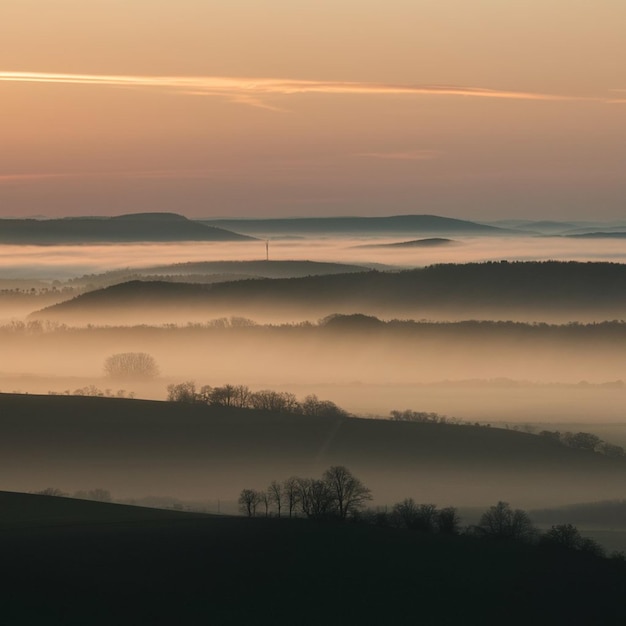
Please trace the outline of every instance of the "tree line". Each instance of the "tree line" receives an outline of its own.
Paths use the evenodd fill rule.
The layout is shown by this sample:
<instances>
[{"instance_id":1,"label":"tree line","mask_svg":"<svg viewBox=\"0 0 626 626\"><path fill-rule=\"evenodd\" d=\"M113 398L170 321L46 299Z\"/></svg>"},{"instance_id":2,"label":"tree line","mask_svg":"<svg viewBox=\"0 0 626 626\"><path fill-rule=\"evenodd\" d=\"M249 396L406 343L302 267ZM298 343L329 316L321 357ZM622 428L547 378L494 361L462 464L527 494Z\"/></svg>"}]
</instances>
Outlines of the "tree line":
<instances>
[{"instance_id":1,"label":"tree line","mask_svg":"<svg viewBox=\"0 0 626 626\"><path fill-rule=\"evenodd\" d=\"M558 524L543 532L535 526L527 512L521 509L513 509L509 503L501 501L487 509L481 516L477 524L463 527L456 507L438 508L436 504L415 502L411 497L395 504L390 508L367 508L367 504L372 498L371 490L344 466L331 466L318 478L305 478L294 476L282 481L273 480L267 488L262 490L245 488L240 492L238 502L241 514L248 517L301 517L318 520L336 520L429 533L436 533L448 535L464 535L493 540L512 540L540 546L547 549L560 549L573 550L597 556L606 556L603 548L593 539L582 536L579 530L571 524ZM626 558L622 552L614 552L610 557L622 561Z\"/></svg>"},{"instance_id":2,"label":"tree line","mask_svg":"<svg viewBox=\"0 0 626 626\"><path fill-rule=\"evenodd\" d=\"M242 489L238 501L241 512L249 517L255 517L260 506L266 517L270 515L270 511L278 517L285 515L290 518L297 515L315 519L335 518L343 520L354 517L372 497L369 489L344 466L330 466L320 478L305 478L293 476L281 482L275 480L264 490Z\"/></svg>"},{"instance_id":3,"label":"tree line","mask_svg":"<svg viewBox=\"0 0 626 626\"><path fill-rule=\"evenodd\" d=\"M167 401L225 407L244 408L310 416L343 417L349 417L348 413L339 407L332 401L319 399L315 394L308 395L302 400L298 400L294 393L286 392L280 392L269 390L252 391L245 385L237 385L227 384L222 386L214 387L207 385L197 388L193 381L187 381L182 383L167 385Z\"/></svg>"},{"instance_id":4,"label":"tree line","mask_svg":"<svg viewBox=\"0 0 626 626\"><path fill-rule=\"evenodd\" d=\"M618 445L612 444L605 441L595 434L584 432L573 433L568 431L563 433L556 431L543 430L538 435L559 443L561 445L575 449L590 451L612 457L623 457L625 454L624 448Z\"/></svg>"}]
</instances>

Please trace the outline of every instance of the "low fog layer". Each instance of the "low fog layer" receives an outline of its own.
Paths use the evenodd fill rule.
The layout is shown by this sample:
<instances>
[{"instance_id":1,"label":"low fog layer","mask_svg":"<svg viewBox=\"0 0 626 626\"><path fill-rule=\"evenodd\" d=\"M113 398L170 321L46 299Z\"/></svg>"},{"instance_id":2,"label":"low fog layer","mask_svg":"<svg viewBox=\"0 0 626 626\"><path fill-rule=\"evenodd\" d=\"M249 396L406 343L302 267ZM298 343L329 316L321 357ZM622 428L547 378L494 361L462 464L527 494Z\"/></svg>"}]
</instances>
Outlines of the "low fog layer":
<instances>
[{"instance_id":1,"label":"low fog layer","mask_svg":"<svg viewBox=\"0 0 626 626\"><path fill-rule=\"evenodd\" d=\"M269 258L275 260L307 260L364 264L376 263L404 267L417 267L435 263L458 263L507 259L512 260L572 260L589 261L600 260L622 262L626 257L626 243L622 240L569 239L556 237L453 237L460 245L425 248L363 248L359 246L370 243L394 243L408 240L406 236L397 238L319 239L269 240ZM242 243L207 243L129 244L58 246L24 246L6 245L0 246L0 267L3 277L60 279L74 277L87 273L103 272L113 269L121 269L190 261L257 260L266 258L265 240Z\"/></svg>"}]
</instances>

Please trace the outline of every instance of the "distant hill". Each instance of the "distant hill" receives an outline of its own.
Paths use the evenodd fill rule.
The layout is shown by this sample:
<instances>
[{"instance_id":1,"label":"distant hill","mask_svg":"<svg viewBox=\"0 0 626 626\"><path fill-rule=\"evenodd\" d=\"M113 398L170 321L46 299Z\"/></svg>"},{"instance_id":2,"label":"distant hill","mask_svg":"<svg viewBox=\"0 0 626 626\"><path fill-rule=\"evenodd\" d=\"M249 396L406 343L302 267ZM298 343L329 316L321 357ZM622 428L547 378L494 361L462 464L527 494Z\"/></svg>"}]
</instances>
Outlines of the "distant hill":
<instances>
[{"instance_id":1,"label":"distant hill","mask_svg":"<svg viewBox=\"0 0 626 626\"><path fill-rule=\"evenodd\" d=\"M237 280L255 278L287 278L346 273L361 272L369 270L369 266L301 260L259 260L257 261L207 261L180 263L111 271L100 274L86 275L69 280L67 284L71 286L109 286L133 280L158 280L166 278L176 282L184 282L187 276L190 282L225 282L229 280Z\"/></svg>"},{"instance_id":2,"label":"distant hill","mask_svg":"<svg viewBox=\"0 0 626 626\"><path fill-rule=\"evenodd\" d=\"M345 236L364 234L377 234L381 235L398 234L406 235L424 233L490 235L520 234L514 231L469 221L432 215L399 215L384 217L334 217L300 218L250 219L237 219L203 220L203 223L211 226L229 229L248 234L270 236L274 234L301 234L305 235L334 234Z\"/></svg>"},{"instance_id":3,"label":"distant hill","mask_svg":"<svg viewBox=\"0 0 626 626\"><path fill-rule=\"evenodd\" d=\"M191 624L340 626L358 624L391 624L402 626L423 623L441 626L497 626L504 621L511 626L568 624L574 626L623 624L626 613L623 602L626 568L621 563L575 552L546 550L516 542L483 540L468 536L448 536L372 526L303 520L191 515L134 509L110 505L6 492L0 494L1 510L22 508L35 516L18 528L2 528L0 542L6 579L3 583L3 620L7 625L119 626Z\"/></svg>"},{"instance_id":4,"label":"distant hill","mask_svg":"<svg viewBox=\"0 0 626 626\"><path fill-rule=\"evenodd\" d=\"M565 235L570 238L587 239L622 239L626 238L626 231L610 231L606 232L592 232L576 234Z\"/></svg>"},{"instance_id":5,"label":"distant hill","mask_svg":"<svg viewBox=\"0 0 626 626\"><path fill-rule=\"evenodd\" d=\"M0 219L0 244L63 244L105 242L126 242L205 241L245 241L253 238L223 229L202 224L173 213L138 213L106 218L87 218L83 217L41 220L29 219Z\"/></svg>"},{"instance_id":6,"label":"distant hill","mask_svg":"<svg viewBox=\"0 0 626 626\"><path fill-rule=\"evenodd\" d=\"M91 292L39 311L32 317L77 322L82 318L94 323L113 323L113 319L147 323L159 316L166 322L174 307L183 316L210 318L221 315L240 315L258 319L315 319L334 313L363 313L372 315L421 318L429 316L459 316L487 319L505 315L512 319L524 319L524 315L563 317L565 321L578 320L582 316L595 315L605 319L622 319L626 303L626 265L610 263L544 262L494 262L496 263L445 264L401 272L367 272L286 279L238 281L211 285L177 285L161 282L142 283L137 281ZM150 307L149 311L137 309L142 304ZM144 313L150 313L150 319L140 319Z\"/></svg>"},{"instance_id":7,"label":"distant hill","mask_svg":"<svg viewBox=\"0 0 626 626\"><path fill-rule=\"evenodd\" d=\"M101 486L123 496L152 494L196 498L213 492L213 497L230 498L245 486L264 488L272 479L316 475L330 464L346 464L372 488L376 501L383 504L410 496L442 504L481 505L501 498L543 506L593 498L610 499L622 494L626 470L626 457L615 458L563 446L547 437L481 426L400 422L368 419L300 416L245 409L150 401L81 397L0 394L0 457L3 461L4 485L23 490L55 486L70 491ZM541 480L541 490L528 487L536 480Z\"/></svg>"},{"instance_id":8,"label":"distant hill","mask_svg":"<svg viewBox=\"0 0 626 626\"><path fill-rule=\"evenodd\" d=\"M444 246L457 244L459 242L445 238L428 238L424 239L407 241L382 244L367 244L358 246L356 247L363 248L420 248L424 247L426 248Z\"/></svg>"}]
</instances>

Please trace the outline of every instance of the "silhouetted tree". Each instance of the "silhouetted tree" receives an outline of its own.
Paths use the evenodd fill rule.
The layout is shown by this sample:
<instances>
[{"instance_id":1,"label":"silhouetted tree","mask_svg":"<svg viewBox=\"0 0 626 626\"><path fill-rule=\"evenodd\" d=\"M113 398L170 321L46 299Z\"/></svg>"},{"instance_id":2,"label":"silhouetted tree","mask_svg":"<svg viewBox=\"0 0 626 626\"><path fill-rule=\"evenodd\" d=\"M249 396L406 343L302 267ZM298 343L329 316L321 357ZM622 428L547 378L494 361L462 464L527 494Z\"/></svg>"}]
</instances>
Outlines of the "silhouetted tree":
<instances>
[{"instance_id":1,"label":"silhouetted tree","mask_svg":"<svg viewBox=\"0 0 626 626\"><path fill-rule=\"evenodd\" d=\"M34 492L34 494L39 495L59 497L65 497L69 495L58 488L49 487L42 490Z\"/></svg>"},{"instance_id":2,"label":"silhouetted tree","mask_svg":"<svg viewBox=\"0 0 626 626\"><path fill-rule=\"evenodd\" d=\"M262 390L251 394L250 403L251 407L256 409L284 413L289 413L298 412L299 405L294 394L286 392L278 392L270 390Z\"/></svg>"},{"instance_id":3,"label":"silhouetted tree","mask_svg":"<svg viewBox=\"0 0 626 626\"><path fill-rule=\"evenodd\" d=\"M155 360L151 355L143 352L128 352L126 353L118 353L110 356L105 360L104 367L105 374L111 378L122 380L149 380L157 377L159 373L159 369Z\"/></svg>"},{"instance_id":4,"label":"silhouetted tree","mask_svg":"<svg viewBox=\"0 0 626 626\"><path fill-rule=\"evenodd\" d=\"M438 511L436 518L436 522L438 531L443 534L451 534L455 535L459 533L461 520L455 507L447 507Z\"/></svg>"},{"instance_id":5,"label":"silhouetted tree","mask_svg":"<svg viewBox=\"0 0 626 626\"><path fill-rule=\"evenodd\" d=\"M283 488L280 483L275 480L270 483L267 491L271 502L276 506L277 514L278 517L281 517L281 513L283 498Z\"/></svg>"},{"instance_id":6,"label":"silhouetted tree","mask_svg":"<svg viewBox=\"0 0 626 626\"><path fill-rule=\"evenodd\" d=\"M246 514L249 517L254 517L256 514L256 509L261 500L261 495L257 490L251 489L243 489L240 493L238 501L239 507L241 512Z\"/></svg>"},{"instance_id":7,"label":"silhouetted tree","mask_svg":"<svg viewBox=\"0 0 626 626\"><path fill-rule=\"evenodd\" d=\"M601 438L591 433L580 432L575 434L571 433L566 433L562 435L563 442L570 447L583 450L593 451L601 442Z\"/></svg>"},{"instance_id":8,"label":"silhouetted tree","mask_svg":"<svg viewBox=\"0 0 626 626\"><path fill-rule=\"evenodd\" d=\"M269 517L269 510L271 502L271 498L270 494L268 490L258 491L259 499L259 503L264 505L265 513L265 517Z\"/></svg>"},{"instance_id":9,"label":"silhouetted tree","mask_svg":"<svg viewBox=\"0 0 626 626\"><path fill-rule=\"evenodd\" d=\"M346 412L331 401L320 400L314 393L310 395L306 396L300 405L300 410L303 415L312 416L316 416L331 417L335 416L339 417L344 416L348 416Z\"/></svg>"},{"instance_id":10,"label":"silhouetted tree","mask_svg":"<svg viewBox=\"0 0 626 626\"><path fill-rule=\"evenodd\" d=\"M213 389L209 399L210 404L220 406L230 406L234 405L235 389L233 385L228 384L221 387L217 387Z\"/></svg>"},{"instance_id":11,"label":"silhouetted tree","mask_svg":"<svg viewBox=\"0 0 626 626\"><path fill-rule=\"evenodd\" d=\"M541 536L540 543L546 546L557 546L565 549L576 550L600 556L604 556L604 551L600 545L591 538L587 538L582 536L576 527L571 524L563 524L559 525L554 525L546 532Z\"/></svg>"},{"instance_id":12,"label":"silhouetted tree","mask_svg":"<svg viewBox=\"0 0 626 626\"><path fill-rule=\"evenodd\" d=\"M188 403L195 403L198 399L196 392L196 387L194 381L187 381L179 384L170 384L167 388L167 400L170 401Z\"/></svg>"},{"instance_id":13,"label":"silhouetted tree","mask_svg":"<svg viewBox=\"0 0 626 626\"><path fill-rule=\"evenodd\" d=\"M536 532L528 515L525 511L518 509L513 510L507 502L499 501L497 504L489 508L481 517L478 527L485 535L493 537L523 540L529 540L533 538Z\"/></svg>"},{"instance_id":14,"label":"silhouetted tree","mask_svg":"<svg viewBox=\"0 0 626 626\"><path fill-rule=\"evenodd\" d=\"M208 404L211 402L211 396L214 389L209 385L203 385L197 394L197 398L200 402Z\"/></svg>"},{"instance_id":15,"label":"silhouetted tree","mask_svg":"<svg viewBox=\"0 0 626 626\"><path fill-rule=\"evenodd\" d=\"M298 480L298 487L299 501L302 513L308 517L318 519L330 516L334 513L334 497L328 484L323 480L309 478L305 479L302 478Z\"/></svg>"},{"instance_id":16,"label":"silhouetted tree","mask_svg":"<svg viewBox=\"0 0 626 626\"><path fill-rule=\"evenodd\" d=\"M299 481L297 477L291 477L283 482L282 488L290 519L293 515L299 502Z\"/></svg>"},{"instance_id":17,"label":"silhouetted tree","mask_svg":"<svg viewBox=\"0 0 626 626\"><path fill-rule=\"evenodd\" d=\"M364 507L365 502L372 499L371 491L344 466L332 466L323 474L323 479L327 484L335 502L338 515L342 519Z\"/></svg>"},{"instance_id":18,"label":"silhouetted tree","mask_svg":"<svg viewBox=\"0 0 626 626\"><path fill-rule=\"evenodd\" d=\"M412 498L405 498L402 502L395 504L392 510L391 517L394 525L410 529L414 529L418 513L418 506Z\"/></svg>"},{"instance_id":19,"label":"silhouetted tree","mask_svg":"<svg viewBox=\"0 0 626 626\"><path fill-rule=\"evenodd\" d=\"M542 536L540 542L545 545L552 545L570 549L579 549L582 538L577 528L571 524L562 524L560 525L553 525L550 530L546 531Z\"/></svg>"}]
</instances>

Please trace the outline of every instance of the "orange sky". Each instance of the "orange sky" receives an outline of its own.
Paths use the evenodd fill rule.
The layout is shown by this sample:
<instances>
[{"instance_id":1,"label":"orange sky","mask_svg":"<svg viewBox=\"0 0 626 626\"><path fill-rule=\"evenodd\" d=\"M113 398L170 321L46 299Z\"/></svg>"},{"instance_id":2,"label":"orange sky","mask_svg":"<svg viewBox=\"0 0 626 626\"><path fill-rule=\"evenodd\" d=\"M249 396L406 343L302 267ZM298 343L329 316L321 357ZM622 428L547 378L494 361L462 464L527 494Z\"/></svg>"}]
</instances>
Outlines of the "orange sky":
<instances>
[{"instance_id":1,"label":"orange sky","mask_svg":"<svg viewBox=\"0 0 626 626\"><path fill-rule=\"evenodd\" d=\"M0 214L6 216L100 214L153 210L176 211L191 216L372 215L398 213L434 213L471 219L528 218L618 219L626 215L626 79L624 75L626 4L621 0L527 0L518 3L499 0L319 0L315 2L232 0L4 0L0 5Z\"/></svg>"}]
</instances>

